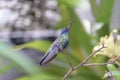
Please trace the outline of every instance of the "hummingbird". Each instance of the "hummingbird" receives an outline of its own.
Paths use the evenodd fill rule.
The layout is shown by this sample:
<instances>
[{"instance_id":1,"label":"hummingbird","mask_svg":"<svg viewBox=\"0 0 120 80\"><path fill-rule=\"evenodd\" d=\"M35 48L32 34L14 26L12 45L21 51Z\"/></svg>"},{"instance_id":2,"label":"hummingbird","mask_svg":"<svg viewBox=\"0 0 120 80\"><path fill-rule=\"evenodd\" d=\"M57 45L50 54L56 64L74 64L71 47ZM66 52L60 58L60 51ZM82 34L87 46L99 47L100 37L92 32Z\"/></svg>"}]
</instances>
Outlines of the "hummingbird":
<instances>
[{"instance_id":1,"label":"hummingbird","mask_svg":"<svg viewBox=\"0 0 120 80\"><path fill-rule=\"evenodd\" d=\"M61 30L60 34L52 44L48 50L45 54L41 59L39 63L41 67L43 65L44 65L48 63L54 59L55 59L55 58L59 52L63 52L63 51L67 46L69 42L69 30L72 25L72 22L69 23L69 24L65 29Z\"/></svg>"}]
</instances>

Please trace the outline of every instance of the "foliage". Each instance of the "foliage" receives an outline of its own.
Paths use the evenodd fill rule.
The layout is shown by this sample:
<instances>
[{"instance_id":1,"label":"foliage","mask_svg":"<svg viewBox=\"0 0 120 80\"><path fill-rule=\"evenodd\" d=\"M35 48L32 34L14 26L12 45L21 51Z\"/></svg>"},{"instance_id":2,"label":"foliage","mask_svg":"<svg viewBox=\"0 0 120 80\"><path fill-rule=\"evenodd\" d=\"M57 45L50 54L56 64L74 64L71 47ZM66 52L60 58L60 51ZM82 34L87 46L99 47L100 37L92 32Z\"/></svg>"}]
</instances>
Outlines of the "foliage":
<instances>
[{"instance_id":1,"label":"foliage","mask_svg":"<svg viewBox=\"0 0 120 80\"><path fill-rule=\"evenodd\" d=\"M110 74L111 72L112 76L113 77L115 78L115 80L119 80L120 78L120 74L119 76L120 72L119 70L118 72L118 69L114 66L116 65L108 64L107 67L109 71L110 72L106 72L104 75L103 80L105 78L112 77L107 74Z\"/></svg>"},{"instance_id":2,"label":"foliage","mask_svg":"<svg viewBox=\"0 0 120 80\"><path fill-rule=\"evenodd\" d=\"M57 0L59 7L62 19L56 26L58 30L59 27L60 29L64 27L71 21L75 22L73 24L73 25L70 30L70 40L69 49L65 50L65 53L67 53L73 65L77 65L78 64L82 61L89 55L90 55L94 46L93 41L93 35L88 34L85 29L77 15L74 9L77 5L79 8L78 3L82 0L72 0L71 2L68 0ZM50 64L45 67L39 67L35 65L35 62L34 62L25 55L23 54L12 50L10 47L13 47L2 43L0 43L0 56L3 56L11 60L17 64L15 65L17 65L23 68L23 71L28 73L28 75L15 79L18 80L39 80L61 80L70 67L64 56L65 55L59 54L57 57L55 61L51 62L51 64ZM113 6L114 0L101 0L101 4L100 2L99 7L96 5L95 4L96 0L91 0L90 2L91 4L93 13L96 20L96 22L103 22L104 24L104 26L96 32L97 34L98 35L94 36L95 41L99 42L98 41L98 39L102 36L109 33L109 23L111 15L111 11ZM72 73L72 74L69 78L69 80L101 80L105 72L106 66L94 67L87 66L89 67L82 67ZM17 46L13 49L20 49L28 47L31 48L45 52L49 47L51 43L47 41L42 41L42 40L40 41L36 41L32 42ZM95 58L88 62L103 62L107 61L106 57L104 56L96 56ZM113 75L119 76L119 72L113 72L112 71ZM117 71L116 69L115 71Z\"/></svg>"}]
</instances>

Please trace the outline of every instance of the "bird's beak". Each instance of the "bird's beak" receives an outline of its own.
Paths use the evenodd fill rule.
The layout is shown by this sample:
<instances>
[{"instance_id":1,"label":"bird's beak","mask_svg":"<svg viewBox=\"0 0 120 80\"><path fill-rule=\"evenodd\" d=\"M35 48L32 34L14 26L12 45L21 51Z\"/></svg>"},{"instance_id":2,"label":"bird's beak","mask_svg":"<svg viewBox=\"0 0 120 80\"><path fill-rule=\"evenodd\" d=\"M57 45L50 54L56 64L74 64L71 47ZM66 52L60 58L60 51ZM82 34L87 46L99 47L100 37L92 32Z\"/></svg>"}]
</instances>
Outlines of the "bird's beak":
<instances>
[{"instance_id":1,"label":"bird's beak","mask_svg":"<svg viewBox=\"0 0 120 80\"><path fill-rule=\"evenodd\" d=\"M71 21L67 27L67 29L70 29L71 25L72 27L73 22Z\"/></svg>"}]
</instances>

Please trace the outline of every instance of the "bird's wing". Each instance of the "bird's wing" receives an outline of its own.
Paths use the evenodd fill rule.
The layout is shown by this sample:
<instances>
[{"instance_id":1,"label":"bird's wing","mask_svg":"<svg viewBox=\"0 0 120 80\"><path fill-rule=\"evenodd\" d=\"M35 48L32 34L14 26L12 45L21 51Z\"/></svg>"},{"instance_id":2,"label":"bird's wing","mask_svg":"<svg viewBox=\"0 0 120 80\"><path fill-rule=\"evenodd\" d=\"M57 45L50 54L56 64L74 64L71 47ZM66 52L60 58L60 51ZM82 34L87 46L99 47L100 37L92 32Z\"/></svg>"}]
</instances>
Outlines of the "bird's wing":
<instances>
[{"instance_id":1,"label":"bird's wing","mask_svg":"<svg viewBox=\"0 0 120 80\"><path fill-rule=\"evenodd\" d=\"M53 44L48 51L42 58L40 62L40 65L43 65L51 61L56 57L60 50L59 51L59 47L56 47L58 46Z\"/></svg>"}]
</instances>

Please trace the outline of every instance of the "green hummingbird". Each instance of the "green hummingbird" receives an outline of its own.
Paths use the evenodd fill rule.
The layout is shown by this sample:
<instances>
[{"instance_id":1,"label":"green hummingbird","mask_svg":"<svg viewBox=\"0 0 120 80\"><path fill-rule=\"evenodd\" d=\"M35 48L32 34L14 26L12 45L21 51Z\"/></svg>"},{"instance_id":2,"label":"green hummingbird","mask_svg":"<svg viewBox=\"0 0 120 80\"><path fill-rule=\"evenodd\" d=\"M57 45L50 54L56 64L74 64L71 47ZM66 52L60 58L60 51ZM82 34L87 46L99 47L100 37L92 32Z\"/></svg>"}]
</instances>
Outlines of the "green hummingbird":
<instances>
[{"instance_id":1,"label":"green hummingbird","mask_svg":"<svg viewBox=\"0 0 120 80\"><path fill-rule=\"evenodd\" d=\"M63 52L63 51L67 46L69 42L69 30L72 25L72 22L70 22L70 23L66 28L62 30L60 34L50 47L46 53L41 59L39 63L41 65L39 66L44 65L48 63L54 59L56 57L59 52Z\"/></svg>"}]
</instances>

